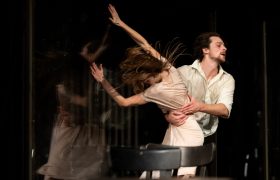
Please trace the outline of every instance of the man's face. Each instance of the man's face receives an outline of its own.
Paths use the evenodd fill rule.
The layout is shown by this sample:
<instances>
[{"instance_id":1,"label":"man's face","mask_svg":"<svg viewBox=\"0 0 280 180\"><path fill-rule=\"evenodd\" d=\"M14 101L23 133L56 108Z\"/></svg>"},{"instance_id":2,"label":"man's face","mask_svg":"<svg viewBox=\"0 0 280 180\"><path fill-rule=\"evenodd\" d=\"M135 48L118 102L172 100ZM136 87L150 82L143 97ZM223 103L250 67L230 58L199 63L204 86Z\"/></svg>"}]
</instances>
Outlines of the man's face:
<instances>
[{"instance_id":1,"label":"man's face","mask_svg":"<svg viewBox=\"0 0 280 180\"><path fill-rule=\"evenodd\" d=\"M210 37L211 42L209 46L209 48L205 48L204 50L204 54L207 55L208 55L208 57L214 60L219 62L220 63L225 62L226 55L226 51L227 49L223 41L220 37L212 36L214 37Z\"/></svg>"}]
</instances>

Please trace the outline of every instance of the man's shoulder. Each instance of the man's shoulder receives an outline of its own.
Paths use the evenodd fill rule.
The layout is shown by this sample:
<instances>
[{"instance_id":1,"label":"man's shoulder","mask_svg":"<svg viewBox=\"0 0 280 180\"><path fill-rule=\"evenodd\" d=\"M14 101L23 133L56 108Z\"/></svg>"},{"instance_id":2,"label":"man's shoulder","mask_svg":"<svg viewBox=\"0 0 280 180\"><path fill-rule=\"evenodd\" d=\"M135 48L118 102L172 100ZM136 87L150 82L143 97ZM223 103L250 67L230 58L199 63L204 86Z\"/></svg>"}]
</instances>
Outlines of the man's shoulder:
<instances>
[{"instance_id":1,"label":"man's shoulder","mask_svg":"<svg viewBox=\"0 0 280 180\"><path fill-rule=\"evenodd\" d=\"M230 79L234 80L234 77L229 73L227 71L223 70L224 74L224 76L228 79Z\"/></svg>"},{"instance_id":2,"label":"man's shoulder","mask_svg":"<svg viewBox=\"0 0 280 180\"><path fill-rule=\"evenodd\" d=\"M183 65L177 68L179 71L194 70L196 68L198 68L199 62L198 60L195 60L192 64L188 65Z\"/></svg>"},{"instance_id":3,"label":"man's shoulder","mask_svg":"<svg viewBox=\"0 0 280 180\"><path fill-rule=\"evenodd\" d=\"M184 71L192 69L191 65L184 65L177 68L179 71Z\"/></svg>"},{"instance_id":4,"label":"man's shoulder","mask_svg":"<svg viewBox=\"0 0 280 180\"><path fill-rule=\"evenodd\" d=\"M184 65L178 68L177 69L180 74L192 76L192 75L197 73L198 72L196 68L195 68L191 65Z\"/></svg>"}]
</instances>

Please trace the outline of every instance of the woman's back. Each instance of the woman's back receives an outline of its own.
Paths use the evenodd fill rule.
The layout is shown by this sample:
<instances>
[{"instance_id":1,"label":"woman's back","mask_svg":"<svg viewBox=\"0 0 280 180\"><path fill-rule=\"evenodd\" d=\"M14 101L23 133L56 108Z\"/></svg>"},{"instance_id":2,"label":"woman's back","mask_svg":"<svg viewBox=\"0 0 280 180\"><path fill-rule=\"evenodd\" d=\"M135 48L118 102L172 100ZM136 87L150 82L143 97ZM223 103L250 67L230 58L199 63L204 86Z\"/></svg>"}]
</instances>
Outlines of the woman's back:
<instances>
[{"instance_id":1,"label":"woman's back","mask_svg":"<svg viewBox=\"0 0 280 180\"><path fill-rule=\"evenodd\" d=\"M165 113L165 111L174 110L180 108L189 101L189 99L187 93L187 89L180 76L176 68L172 66L169 70L169 80L168 82L164 81L161 82L153 85L144 91L143 96L145 100L146 101L156 103Z\"/></svg>"}]
</instances>

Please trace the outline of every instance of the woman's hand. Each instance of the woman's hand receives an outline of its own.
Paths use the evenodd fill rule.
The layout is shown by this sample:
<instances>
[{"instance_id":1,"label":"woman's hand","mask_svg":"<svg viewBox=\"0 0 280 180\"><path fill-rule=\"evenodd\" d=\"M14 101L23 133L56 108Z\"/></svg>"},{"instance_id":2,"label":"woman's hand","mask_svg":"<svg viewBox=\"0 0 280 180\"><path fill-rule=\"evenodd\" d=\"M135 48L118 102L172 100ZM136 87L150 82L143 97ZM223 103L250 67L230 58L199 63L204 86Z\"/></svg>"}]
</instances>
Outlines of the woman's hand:
<instances>
[{"instance_id":1,"label":"woman's hand","mask_svg":"<svg viewBox=\"0 0 280 180\"><path fill-rule=\"evenodd\" d=\"M114 24L118 26L120 25L121 20L115 8L112 4L109 4L108 9L111 15L111 17L109 17L109 20Z\"/></svg>"},{"instance_id":2,"label":"woman's hand","mask_svg":"<svg viewBox=\"0 0 280 180\"><path fill-rule=\"evenodd\" d=\"M88 50L89 46L93 43L89 42L84 46L83 46L81 51L80 54L83 58L85 58L88 62L92 62L94 54L93 53L89 53Z\"/></svg>"},{"instance_id":3,"label":"woman's hand","mask_svg":"<svg viewBox=\"0 0 280 180\"><path fill-rule=\"evenodd\" d=\"M99 68L95 63L91 63L93 64L90 66L92 76L97 80L95 81L102 82L104 79L104 77L102 64L99 65Z\"/></svg>"}]
</instances>

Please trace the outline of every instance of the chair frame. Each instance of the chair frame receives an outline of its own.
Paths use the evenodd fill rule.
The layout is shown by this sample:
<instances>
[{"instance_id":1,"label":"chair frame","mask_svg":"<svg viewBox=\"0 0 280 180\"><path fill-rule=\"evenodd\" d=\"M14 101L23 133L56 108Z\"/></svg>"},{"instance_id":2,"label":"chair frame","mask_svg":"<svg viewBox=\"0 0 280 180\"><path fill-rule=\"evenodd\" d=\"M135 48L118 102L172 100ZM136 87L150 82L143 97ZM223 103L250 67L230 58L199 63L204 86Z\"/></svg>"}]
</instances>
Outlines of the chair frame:
<instances>
[{"instance_id":1,"label":"chair frame","mask_svg":"<svg viewBox=\"0 0 280 180\"><path fill-rule=\"evenodd\" d=\"M181 160L180 167L190 167L197 166L198 170L197 168L196 175L199 176L207 176L207 170L206 166L212 162L215 156L216 146L217 145L213 142L200 146L173 146L179 148L181 151ZM150 143L146 146L147 149L151 149L163 147L165 148L169 146L170 145L166 145ZM177 171L175 171L173 175L173 176L177 176Z\"/></svg>"},{"instance_id":2,"label":"chair frame","mask_svg":"<svg viewBox=\"0 0 280 180\"><path fill-rule=\"evenodd\" d=\"M180 167L181 161L180 156L181 158L181 149L174 147L162 147L158 148L148 149L141 147L132 147L114 146L110 146L110 164L112 172L137 171L137 172L144 171L148 172L147 173L146 179L152 178L152 171L157 170L161 170L170 171L170 176L173 169L176 169Z\"/></svg>"},{"instance_id":3,"label":"chair frame","mask_svg":"<svg viewBox=\"0 0 280 180\"><path fill-rule=\"evenodd\" d=\"M113 172L120 171L138 171L136 172L144 171L148 172L146 178L148 179L152 178L152 171L158 170L167 172L168 175L170 171L170 176L177 176L177 170L181 167L190 167L197 166L196 176L207 176L207 171L206 166L213 161L215 155L216 147L216 143L211 143L200 146L173 146L160 144L150 143L145 146L138 147L116 146L111 146L109 151L110 161L110 167Z\"/></svg>"}]
</instances>

